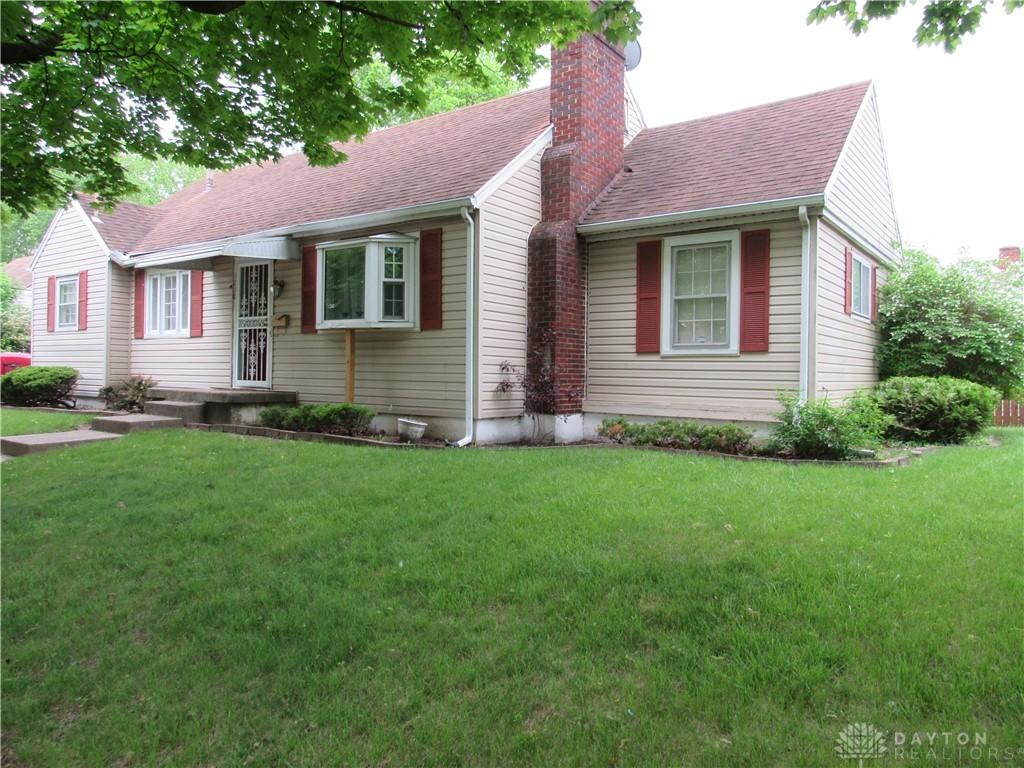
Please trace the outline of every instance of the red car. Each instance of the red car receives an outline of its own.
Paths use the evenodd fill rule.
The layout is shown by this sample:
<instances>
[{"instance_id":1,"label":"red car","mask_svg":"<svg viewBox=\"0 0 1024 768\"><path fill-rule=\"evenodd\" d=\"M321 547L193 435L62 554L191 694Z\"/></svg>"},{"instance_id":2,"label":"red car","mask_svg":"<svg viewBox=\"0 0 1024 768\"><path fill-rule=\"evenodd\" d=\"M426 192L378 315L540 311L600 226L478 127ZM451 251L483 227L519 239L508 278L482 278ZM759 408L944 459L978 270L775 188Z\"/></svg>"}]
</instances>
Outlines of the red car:
<instances>
[{"instance_id":1,"label":"red car","mask_svg":"<svg viewBox=\"0 0 1024 768\"><path fill-rule=\"evenodd\" d=\"M26 353L4 352L0 354L0 374L5 374L17 368L31 365L31 355Z\"/></svg>"}]
</instances>

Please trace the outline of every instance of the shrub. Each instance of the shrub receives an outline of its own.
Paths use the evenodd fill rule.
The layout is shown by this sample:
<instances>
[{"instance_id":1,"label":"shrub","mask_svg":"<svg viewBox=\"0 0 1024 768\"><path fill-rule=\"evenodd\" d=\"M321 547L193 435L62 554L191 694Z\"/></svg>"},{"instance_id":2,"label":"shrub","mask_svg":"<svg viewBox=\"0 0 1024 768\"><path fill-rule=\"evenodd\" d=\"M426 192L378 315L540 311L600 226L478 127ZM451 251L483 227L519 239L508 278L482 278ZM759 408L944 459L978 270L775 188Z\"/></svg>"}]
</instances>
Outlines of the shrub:
<instances>
[{"instance_id":1,"label":"shrub","mask_svg":"<svg viewBox=\"0 0 1024 768\"><path fill-rule=\"evenodd\" d=\"M735 454L748 453L752 450L753 433L735 424L705 425L684 421L663 420L650 424L629 423L622 417L604 419L598 431L600 435L619 442L642 446L653 446L667 448L705 450Z\"/></svg>"},{"instance_id":2,"label":"shrub","mask_svg":"<svg viewBox=\"0 0 1024 768\"><path fill-rule=\"evenodd\" d=\"M135 412L141 412L149 390L158 383L151 378L139 376L130 376L119 383L101 388L98 394L104 400L107 407L113 410Z\"/></svg>"},{"instance_id":3,"label":"shrub","mask_svg":"<svg viewBox=\"0 0 1024 768\"><path fill-rule=\"evenodd\" d=\"M991 388L968 381L947 377L895 377L882 382L876 387L875 396L882 410L894 419L887 432L892 438L913 442L942 443L960 443L981 432L990 422L1000 394Z\"/></svg>"},{"instance_id":4,"label":"shrub","mask_svg":"<svg viewBox=\"0 0 1024 768\"><path fill-rule=\"evenodd\" d=\"M993 387L1006 394L1024 384L1024 268L1019 264L1005 265L1001 270L985 262L966 262L945 267L923 252L907 250L902 262L880 290L879 311L880 344L878 351L879 372L883 379L891 377L950 376Z\"/></svg>"},{"instance_id":5,"label":"shrub","mask_svg":"<svg viewBox=\"0 0 1024 768\"><path fill-rule=\"evenodd\" d=\"M260 414L260 422L263 426L278 429L307 432L325 432L337 434L351 435L365 433L375 414L371 409L355 404L343 403L338 404L274 405L263 408Z\"/></svg>"},{"instance_id":6,"label":"shrub","mask_svg":"<svg viewBox=\"0 0 1024 768\"><path fill-rule=\"evenodd\" d=\"M836 405L825 399L800 402L795 395L783 393L778 398L783 407L768 444L770 451L786 456L803 459L844 460L856 455L856 449L878 445L888 421L867 395L858 394L849 399L846 405Z\"/></svg>"},{"instance_id":7,"label":"shrub","mask_svg":"<svg viewBox=\"0 0 1024 768\"><path fill-rule=\"evenodd\" d=\"M59 367L25 366L10 372L0 379L0 397L6 405L74 407L74 401L70 394L78 378L78 371L70 367Z\"/></svg>"}]
</instances>

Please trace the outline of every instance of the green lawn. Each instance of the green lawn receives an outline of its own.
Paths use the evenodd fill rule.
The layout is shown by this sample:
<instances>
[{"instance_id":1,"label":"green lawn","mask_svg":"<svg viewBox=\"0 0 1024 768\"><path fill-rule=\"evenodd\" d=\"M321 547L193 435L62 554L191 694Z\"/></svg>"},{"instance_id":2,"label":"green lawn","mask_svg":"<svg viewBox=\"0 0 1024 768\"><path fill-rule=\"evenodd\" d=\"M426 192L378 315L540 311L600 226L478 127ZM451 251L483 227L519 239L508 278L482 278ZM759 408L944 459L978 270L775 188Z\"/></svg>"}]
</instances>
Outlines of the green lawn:
<instances>
[{"instance_id":1,"label":"green lawn","mask_svg":"<svg viewBox=\"0 0 1024 768\"><path fill-rule=\"evenodd\" d=\"M110 443L8 461L3 466L3 729L5 758L30 766L726 766L839 766L834 739L847 722L868 722L891 731L982 731L999 750L1024 748L1024 580L1022 570L1024 431L1001 430L1002 447L947 448L902 469L885 470L750 463L626 450L391 451L182 431L143 433Z\"/></svg>"},{"instance_id":2,"label":"green lawn","mask_svg":"<svg viewBox=\"0 0 1024 768\"><path fill-rule=\"evenodd\" d=\"M52 412L33 409L23 409L4 407L0 409L0 435L7 436L69 430L75 429L77 425L90 421L95 415L72 412Z\"/></svg>"}]
</instances>

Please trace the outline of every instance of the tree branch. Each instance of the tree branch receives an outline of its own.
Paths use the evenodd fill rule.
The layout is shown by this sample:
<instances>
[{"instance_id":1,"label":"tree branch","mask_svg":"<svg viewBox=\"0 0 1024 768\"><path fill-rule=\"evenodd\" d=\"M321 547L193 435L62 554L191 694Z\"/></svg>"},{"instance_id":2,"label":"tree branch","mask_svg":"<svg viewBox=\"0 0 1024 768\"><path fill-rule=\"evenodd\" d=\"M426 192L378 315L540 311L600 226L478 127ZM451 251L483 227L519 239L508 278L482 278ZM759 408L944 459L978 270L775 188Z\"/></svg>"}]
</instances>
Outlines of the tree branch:
<instances>
[{"instance_id":1,"label":"tree branch","mask_svg":"<svg viewBox=\"0 0 1024 768\"><path fill-rule=\"evenodd\" d=\"M360 14L377 20L411 29L421 32L424 28L422 24L411 22L386 15L343 0L321 0L328 5L334 6L340 10Z\"/></svg>"},{"instance_id":2,"label":"tree branch","mask_svg":"<svg viewBox=\"0 0 1024 768\"><path fill-rule=\"evenodd\" d=\"M62 40L61 35L51 34L38 40L31 40L24 38L18 41L0 41L0 63L7 65L22 65L35 63L55 53Z\"/></svg>"},{"instance_id":3,"label":"tree branch","mask_svg":"<svg viewBox=\"0 0 1024 768\"><path fill-rule=\"evenodd\" d=\"M209 15L224 15L245 4L246 0L176 0L177 3L189 10Z\"/></svg>"}]
</instances>

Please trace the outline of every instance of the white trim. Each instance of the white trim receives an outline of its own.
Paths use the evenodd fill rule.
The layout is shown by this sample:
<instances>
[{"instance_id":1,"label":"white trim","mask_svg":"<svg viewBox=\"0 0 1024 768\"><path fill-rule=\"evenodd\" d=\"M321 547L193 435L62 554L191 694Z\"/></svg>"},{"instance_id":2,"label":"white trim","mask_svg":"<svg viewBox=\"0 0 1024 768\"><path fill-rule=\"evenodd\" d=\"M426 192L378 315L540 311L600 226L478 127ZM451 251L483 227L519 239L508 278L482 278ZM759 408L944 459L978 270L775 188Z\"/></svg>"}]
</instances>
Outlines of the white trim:
<instances>
[{"instance_id":1,"label":"white trim","mask_svg":"<svg viewBox=\"0 0 1024 768\"><path fill-rule=\"evenodd\" d=\"M895 266L892 256L885 254L858 235L854 233L854 229L836 214L834 210L827 207L822 210L822 219L841 235L887 268L891 268Z\"/></svg>"},{"instance_id":2,"label":"white trim","mask_svg":"<svg viewBox=\"0 0 1024 768\"><path fill-rule=\"evenodd\" d=\"M419 233L412 235L385 234L341 241L333 241L316 244L317 255L316 306L316 326L318 330L370 328L385 329L414 330L419 327L418 293L419 289ZM324 255L327 250L349 247L364 247L364 313L362 319L342 320L325 320L323 315L324 275ZM402 320L390 320L382 318L383 292L383 268L384 248L388 244L402 245L407 252L403 260L405 291L406 318Z\"/></svg>"},{"instance_id":3,"label":"white trim","mask_svg":"<svg viewBox=\"0 0 1024 768\"><path fill-rule=\"evenodd\" d=\"M444 214L457 215L461 207L472 204L471 198L460 197L436 202L390 209L276 228L253 233L248 237L267 237L289 235L296 237L304 237L349 230L384 226L406 222L421 218L429 218Z\"/></svg>"},{"instance_id":4,"label":"white trim","mask_svg":"<svg viewBox=\"0 0 1024 768\"><path fill-rule=\"evenodd\" d=\"M494 176L489 180L475 193L471 197L471 207L481 208L489 198L544 148L551 144L553 133L553 126L549 125L545 130Z\"/></svg>"},{"instance_id":5,"label":"white trim","mask_svg":"<svg viewBox=\"0 0 1024 768\"><path fill-rule=\"evenodd\" d=\"M29 271L34 271L37 262L48 243L51 236L57 225L58 221L65 212L72 211L81 216L87 228L101 250L104 256L109 256L111 252L89 216L80 204L75 196L69 196L68 203L63 207L56 210L40 242L36 248L29 266Z\"/></svg>"},{"instance_id":6,"label":"white trim","mask_svg":"<svg viewBox=\"0 0 1024 768\"><path fill-rule=\"evenodd\" d=\"M730 229L675 236L664 239L662 257L660 352L662 357L720 355L739 355L740 229ZM672 249L681 246L718 243L726 241L730 244L728 303L728 342L724 345L674 347L672 341L674 322L674 278L672 266Z\"/></svg>"},{"instance_id":7,"label":"white trim","mask_svg":"<svg viewBox=\"0 0 1024 768\"><path fill-rule=\"evenodd\" d=\"M581 235L626 231L648 227L679 224L712 217L761 213L773 211L796 210L800 205L813 206L824 205L824 194L779 199L664 214L612 221L578 225L577 230Z\"/></svg>"},{"instance_id":8,"label":"white trim","mask_svg":"<svg viewBox=\"0 0 1024 768\"><path fill-rule=\"evenodd\" d=\"M809 392L810 370L810 338L809 331L811 310L810 271L811 256L810 251L810 222L806 206L799 206L798 215L801 225L801 257L800 278L801 282L800 303L799 379L799 398L801 402L806 400Z\"/></svg>"},{"instance_id":9,"label":"white trim","mask_svg":"<svg viewBox=\"0 0 1024 768\"><path fill-rule=\"evenodd\" d=\"M466 434L455 444L459 447L464 447L473 443L475 436L475 405L476 383L475 361L476 353L475 343L476 291L476 225L473 211L467 206L459 212L466 225L466 260L466 293L465 322L466 344L465 373L465 414Z\"/></svg>"},{"instance_id":10,"label":"white trim","mask_svg":"<svg viewBox=\"0 0 1024 768\"><path fill-rule=\"evenodd\" d=\"M137 268L166 267L222 256L263 260L297 260L299 256L298 244L294 240L284 237L260 237L245 235L214 241L210 241L156 251L136 256L127 260Z\"/></svg>"},{"instance_id":11,"label":"white trim","mask_svg":"<svg viewBox=\"0 0 1024 768\"><path fill-rule=\"evenodd\" d=\"M104 361L103 386L110 385L110 323L112 300L111 302L110 297L112 282L112 271L113 267L109 259L106 263L106 279L104 295L104 324L103 335Z\"/></svg>"},{"instance_id":12,"label":"white trim","mask_svg":"<svg viewBox=\"0 0 1024 768\"><path fill-rule=\"evenodd\" d=\"M233 266L232 332L231 339L232 350L230 363L231 367L230 375L232 388L261 389L272 389L273 342L274 334L273 324L274 310L274 259L237 259ZM267 283L268 302L267 321L266 382L239 381L237 376L238 368L238 315L240 296L239 270L244 266L258 265L266 263L268 268Z\"/></svg>"},{"instance_id":13,"label":"white trim","mask_svg":"<svg viewBox=\"0 0 1024 768\"><path fill-rule=\"evenodd\" d=\"M55 281L54 312L54 332L73 332L79 330L79 319L78 315L80 282L80 278L78 274L70 275L56 276ZM74 309L73 323L65 325L61 325L61 315L60 310L61 306L60 295L62 284L74 284L74 300L70 303Z\"/></svg>"},{"instance_id":14,"label":"white trim","mask_svg":"<svg viewBox=\"0 0 1024 768\"><path fill-rule=\"evenodd\" d=\"M870 282L871 278L873 265L869 260L858 254L856 250L852 250L853 267L856 271L859 265L867 269L867 282L866 287L862 276L862 288L866 289L867 301L867 309L866 313L858 312L856 308L856 301L858 297L854 289L855 282L854 275L851 275L851 316L857 318L871 322L873 306L872 305L871 286Z\"/></svg>"},{"instance_id":15,"label":"white trim","mask_svg":"<svg viewBox=\"0 0 1024 768\"><path fill-rule=\"evenodd\" d=\"M144 273L144 284L145 298L144 302L145 314L144 339L175 338L189 337L191 332L191 276L189 270L175 269L146 269ZM154 277L162 278L173 274L176 282L176 301L178 305L177 311L179 328L169 331L163 331L151 327L152 310L155 305L159 318L164 318L162 303L163 293L162 284L157 297L152 296L150 280ZM185 301L181 300L181 286L183 282L187 287L188 295ZM186 322L182 323L182 306L184 309Z\"/></svg>"}]
</instances>

